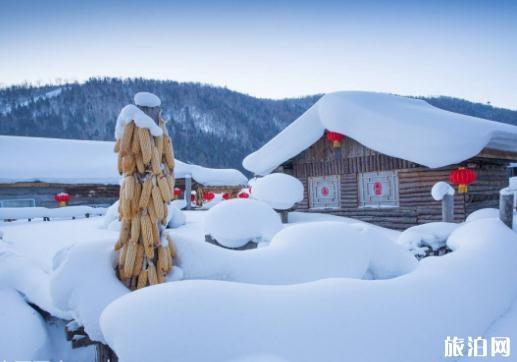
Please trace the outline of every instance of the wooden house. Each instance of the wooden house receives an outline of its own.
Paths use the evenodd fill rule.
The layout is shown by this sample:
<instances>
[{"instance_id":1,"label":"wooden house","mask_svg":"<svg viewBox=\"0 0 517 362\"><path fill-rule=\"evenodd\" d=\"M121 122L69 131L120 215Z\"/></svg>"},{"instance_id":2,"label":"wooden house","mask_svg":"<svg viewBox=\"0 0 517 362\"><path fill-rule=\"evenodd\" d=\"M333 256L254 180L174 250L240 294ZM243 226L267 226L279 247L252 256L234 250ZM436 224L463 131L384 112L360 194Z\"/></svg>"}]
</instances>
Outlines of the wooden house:
<instances>
[{"instance_id":1,"label":"wooden house","mask_svg":"<svg viewBox=\"0 0 517 362\"><path fill-rule=\"evenodd\" d=\"M455 193L455 221L463 221L467 215L478 209L498 206L499 190L508 185L508 164L517 159L517 127L455 114L437 109L422 101L389 95L355 92L343 92L330 95L330 100L324 97L296 121L260 149L246 158L243 163L246 168L259 175L274 171L287 173L300 179L305 187L304 200L295 207L300 211L327 213L355 218L390 228L401 229L428 222L441 220L441 203L434 200L430 192L433 185L439 181L449 182L449 174L460 167L468 167L475 171L478 179L468 187L468 193ZM335 134L343 136L339 148L333 140ZM454 127L454 122L463 123L462 127ZM454 143L456 137L461 147ZM465 133L458 132L464 127Z\"/></svg>"},{"instance_id":2,"label":"wooden house","mask_svg":"<svg viewBox=\"0 0 517 362\"><path fill-rule=\"evenodd\" d=\"M0 207L42 206L47 207L57 206L54 196L60 192L67 192L71 197L70 205L108 206L118 199L120 176L117 171L117 158L113 150L114 142L91 141L9 136L0 136ZM229 169L215 169L189 164L176 160L175 174L177 186L183 189L187 179L193 190L203 189L215 192L219 190L239 190L247 184L247 179L239 170Z\"/></svg>"}]
</instances>

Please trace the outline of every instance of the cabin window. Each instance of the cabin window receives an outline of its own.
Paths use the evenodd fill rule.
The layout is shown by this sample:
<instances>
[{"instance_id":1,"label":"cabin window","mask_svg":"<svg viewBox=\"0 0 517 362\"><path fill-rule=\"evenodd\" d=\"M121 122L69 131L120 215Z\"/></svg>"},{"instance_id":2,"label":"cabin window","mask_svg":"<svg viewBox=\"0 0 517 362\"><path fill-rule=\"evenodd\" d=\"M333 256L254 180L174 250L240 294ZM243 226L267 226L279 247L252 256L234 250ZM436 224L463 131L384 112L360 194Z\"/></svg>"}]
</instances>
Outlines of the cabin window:
<instances>
[{"instance_id":1,"label":"cabin window","mask_svg":"<svg viewBox=\"0 0 517 362\"><path fill-rule=\"evenodd\" d=\"M340 186L341 184L339 175L329 175L331 176L310 177L308 178L309 194L309 207L313 209L324 208L340 208L341 204L340 199Z\"/></svg>"},{"instance_id":2,"label":"cabin window","mask_svg":"<svg viewBox=\"0 0 517 362\"><path fill-rule=\"evenodd\" d=\"M396 171L385 171L383 172L376 172L360 173L358 178L359 190L359 207L397 207L399 203L398 176Z\"/></svg>"}]
</instances>

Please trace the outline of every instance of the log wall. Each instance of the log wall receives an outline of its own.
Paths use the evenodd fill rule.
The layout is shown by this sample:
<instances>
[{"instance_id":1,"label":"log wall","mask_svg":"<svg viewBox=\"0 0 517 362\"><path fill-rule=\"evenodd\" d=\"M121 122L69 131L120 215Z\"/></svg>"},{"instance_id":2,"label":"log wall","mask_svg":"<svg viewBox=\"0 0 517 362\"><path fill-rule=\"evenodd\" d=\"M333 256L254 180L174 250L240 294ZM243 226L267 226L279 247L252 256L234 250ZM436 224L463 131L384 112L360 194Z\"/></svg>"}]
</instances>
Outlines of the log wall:
<instances>
[{"instance_id":1,"label":"log wall","mask_svg":"<svg viewBox=\"0 0 517 362\"><path fill-rule=\"evenodd\" d=\"M430 193L432 186L439 181L448 181L450 171L461 165L454 165L437 169L432 169L404 160L381 154L368 148L347 137L341 148L334 150L323 136L319 141L290 161L280 169L300 179L304 186L304 199L295 208L300 211L329 213L358 219L394 229L402 229L419 224L441 220L441 202L433 200ZM470 166L475 167L478 179L469 189L468 194L455 194L455 222L462 222L468 214L478 209L488 207L497 207L498 191L508 185L507 161L478 157L464 162ZM394 170L398 173L399 191L399 207L381 208L359 207L358 195L359 191L358 178L359 173L368 172L389 171ZM321 209L313 210L309 209L308 178L312 176L326 176L330 175L341 175L341 209Z\"/></svg>"}]
</instances>

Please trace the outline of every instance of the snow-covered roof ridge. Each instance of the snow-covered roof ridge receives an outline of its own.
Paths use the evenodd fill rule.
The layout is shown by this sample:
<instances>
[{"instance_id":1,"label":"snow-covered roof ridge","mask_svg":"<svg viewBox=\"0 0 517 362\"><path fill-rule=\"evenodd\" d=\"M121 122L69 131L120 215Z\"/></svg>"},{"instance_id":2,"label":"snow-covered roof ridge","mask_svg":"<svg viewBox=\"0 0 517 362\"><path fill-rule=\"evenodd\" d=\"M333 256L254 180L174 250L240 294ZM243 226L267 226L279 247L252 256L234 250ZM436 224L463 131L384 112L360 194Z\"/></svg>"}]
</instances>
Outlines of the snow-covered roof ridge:
<instances>
[{"instance_id":1,"label":"snow-covered roof ridge","mask_svg":"<svg viewBox=\"0 0 517 362\"><path fill-rule=\"evenodd\" d=\"M475 156L485 147L506 151L517 152L517 127L505 124L443 110L435 107L423 100L382 93L355 91L344 91L326 94L302 115L261 148L243 159L243 166L250 171L260 175L268 174L285 161L297 155L317 141L327 130L341 133L380 153L414 162L431 168L440 167L460 162Z\"/></svg>"},{"instance_id":2,"label":"snow-covered roof ridge","mask_svg":"<svg viewBox=\"0 0 517 362\"><path fill-rule=\"evenodd\" d=\"M0 183L31 182L35 181L68 184L119 184L120 178L117 169L117 155L113 152L114 142L30 137L0 135ZM247 184L247 179L240 171L233 169L215 169L189 164L176 160L175 174L176 178L192 177L195 181L208 186L241 186Z\"/></svg>"}]
</instances>

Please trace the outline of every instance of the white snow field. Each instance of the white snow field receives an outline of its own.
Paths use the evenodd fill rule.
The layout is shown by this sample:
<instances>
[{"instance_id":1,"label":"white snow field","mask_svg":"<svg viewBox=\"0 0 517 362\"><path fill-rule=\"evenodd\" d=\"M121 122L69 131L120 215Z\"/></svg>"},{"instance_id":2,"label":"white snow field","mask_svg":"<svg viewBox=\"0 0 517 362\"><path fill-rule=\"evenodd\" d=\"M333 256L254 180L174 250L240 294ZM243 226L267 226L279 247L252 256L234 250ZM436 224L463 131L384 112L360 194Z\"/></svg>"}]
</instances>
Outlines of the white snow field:
<instances>
[{"instance_id":1,"label":"white snow field","mask_svg":"<svg viewBox=\"0 0 517 362\"><path fill-rule=\"evenodd\" d=\"M0 183L7 183L37 181L70 184L96 183L101 184L119 184L121 178L117 171L117 156L113 151L115 142L74 140L0 135ZM176 159L175 168L175 178L190 177L201 184L211 186L238 186L247 184L247 179L240 171L233 169L214 169L186 163ZM59 160L59 162L48 162L51 160Z\"/></svg>"},{"instance_id":2,"label":"white snow field","mask_svg":"<svg viewBox=\"0 0 517 362\"><path fill-rule=\"evenodd\" d=\"M289 223L280 226L268 245L257 249L238 251L224 249L204 242L208 211L185 211L186 223L168 231L175 241L178 256L173 274L168 277L168 283L130 293L116 278L113 267L114 255L112 248L119 232L101 228L105 218L95 217L89 219L0 223L4 235L0 245L0 310L11 314L0 313L0 322L12 324L12 333L0 337L0 360L16 355L23 348L25 359L56 359L66 356L71 360L83 362L92 360L91 351L69 350L69 342L55 332L64 326L43 321L25 301L30 301L59 318L74 320L85 327L91 338L108 343L123 361L341 361L389 361L403 362L447 360L443 354L445 336L516 336L517 270L517 234L506 227L489 211L478 211L471 221L461 224L434 223L409 229L401 233L348 218L319 214L289 213ZM430 244L443 245L444 240L453 251L447 255L416 260L406 246L397 243L407 235ZM20 336L26 336L27 342L20 346Z\"/></svg>"},{"instance_id":3,"label":"white snow field","mask_svg":"<svg viewBox=\"0 0 517 362\"><path fill-rule=\"evenodd\" d=\"M517 127L509 125L447 111L434 107L422 100L389 94L354 91L327 93L302 115L261 148L243 159L243 166L248 170L258 175L266 175L285 161L297 155L317 141L327 130L340 133L355 140L369 148L389 156L400 158L433 168L458 163L476 155L485 147L506 151L517 151Z\"/></svg>"}]
</instances>

